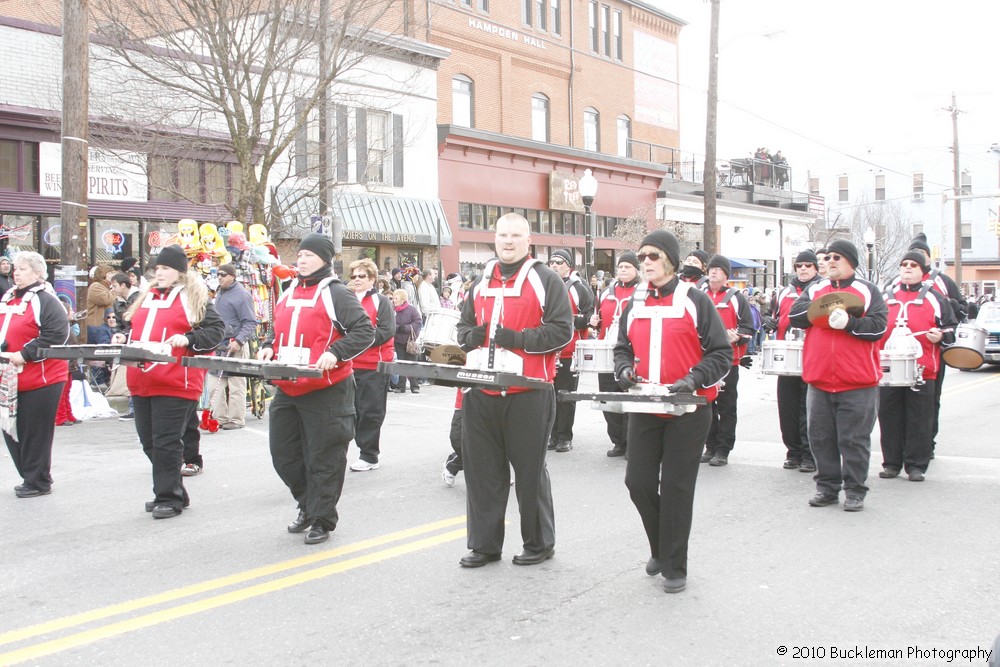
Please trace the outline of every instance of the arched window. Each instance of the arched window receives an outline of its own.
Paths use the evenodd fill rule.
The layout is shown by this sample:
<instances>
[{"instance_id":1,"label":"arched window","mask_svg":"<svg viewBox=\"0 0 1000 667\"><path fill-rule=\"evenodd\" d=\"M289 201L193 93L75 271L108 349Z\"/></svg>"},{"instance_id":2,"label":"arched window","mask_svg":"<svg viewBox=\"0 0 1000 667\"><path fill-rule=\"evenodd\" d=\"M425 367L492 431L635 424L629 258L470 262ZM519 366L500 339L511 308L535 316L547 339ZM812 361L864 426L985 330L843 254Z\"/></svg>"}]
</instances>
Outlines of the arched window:
<instances>
[{"instance_id":1,"label":"arched window","mask_svg":"<svg viewBox=\"0 0 1000 667\"><path fill-rule=\"evenodd\" d=\"M631 136L631 119L626 115L622 114L617 117L617 155L621 157L631 157L631 146L630 142Z\"/></svg>"},{"instance_id":2,"label":"arched window","mask_svg":"<svg viewBox=\"0 0 1000 667\"><path fill-rule=\"evenodd\" d=\"M550 123L549 98L545 95L541 93L536 93L532 95L532 139L537 141L550 142L550 136L549 127Z\"/></svg>"},{"instance_id":3,"label":"arched window","mask_svg":"<svg viewBox=\"0 0 1000 667\"><path fill-rule=\"evenodd\" d=\"M474 126L474 88L472 79L464 75L458 74L452 78L452 123L457 126L470 128Z\"/></svg>"},{"instance_id":4,"label":"arched window","mask_svg":"<svg viewBox=\"0 0 1000 667\"><path fill-rule=\"evenodd\" d=\"M584 122L584 149L596 152L600 151L600 137L599 112L595 109L591 107L586 107L583 112Z\"/></svg>"}]
</instances>

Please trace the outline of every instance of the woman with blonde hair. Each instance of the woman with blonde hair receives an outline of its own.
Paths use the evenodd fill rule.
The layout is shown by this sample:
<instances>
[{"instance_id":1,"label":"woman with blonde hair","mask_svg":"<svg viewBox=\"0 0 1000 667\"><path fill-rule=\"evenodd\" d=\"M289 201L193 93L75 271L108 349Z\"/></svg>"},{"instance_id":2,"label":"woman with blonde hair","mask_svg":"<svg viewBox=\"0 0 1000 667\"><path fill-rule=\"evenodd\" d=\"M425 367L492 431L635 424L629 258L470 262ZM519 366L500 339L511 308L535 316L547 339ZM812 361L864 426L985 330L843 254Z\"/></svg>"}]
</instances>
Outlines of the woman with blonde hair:
<instances>
[{"instance_id":1,"label":"woman with blonde hair","mask_svg":"<svg viewBox=\"0 0 1000 667\"><path fill-rule=\"evenodd\" d=\"M393 292L392 297L395 313L395 327L394 346L397 359L405 361L417 361L416 355L410 353L407 349L407 344L410 339L415 339L419 336L422 325L422 319L419 310L409 302L406 290L398 289ZM412 393L419 393L419 385L415 377L408 377L400 375L398 384L393 387L393 391L397 393L405 393L408 378Z\"/></svg>"},{"instance_id":2,"label":"woman with blonde hair","mask_svg":"<svg viewBox=\"0 0 1000 667\"><path fill-rule=\"evenodd\" d=\"M132 396L136 430L144 451L152 464L154 500L146 506L156 520L178 516L190 502L183 485L181 472L184 450L182 435L196 409L203 388L205 371L175 363L157 363L127 369L127 383ZM139 296L125 315L131 326L131 343L136 344L165 344L178 359L196 354L212 354L222 340L225 325L209 302L208 290L197 273L188 270L188 260L179 246L167 246L156 256L154 284ZM124 342L125 335L116 333L115 342Z\"/></svg>"}]
</instances>

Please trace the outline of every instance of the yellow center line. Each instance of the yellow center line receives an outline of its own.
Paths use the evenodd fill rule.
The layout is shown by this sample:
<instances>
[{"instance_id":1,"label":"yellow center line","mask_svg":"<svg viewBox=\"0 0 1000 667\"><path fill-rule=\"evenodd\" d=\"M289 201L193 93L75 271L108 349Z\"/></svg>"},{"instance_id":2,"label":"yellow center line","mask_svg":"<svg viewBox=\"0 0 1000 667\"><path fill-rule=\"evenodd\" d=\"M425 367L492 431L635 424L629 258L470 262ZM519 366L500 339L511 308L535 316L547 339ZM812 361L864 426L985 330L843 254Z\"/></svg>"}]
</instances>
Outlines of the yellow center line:
<instances>
[{"instance_id":1,"label":"yellow center line","mask_svg":"<svg viewBox=\"0 0 1000 667\"><path fill-rule=\"evenodd\" d=\"M0 634L0 646L48 633L204 593L304 566L369 549L437 530L465 523L466 517L461 516L430 523L313 554L190 585L156 594L88 611Z\"/></svg>"},{"instance_id":2,"label":"yellow center line","mask_svg":"<svg viewBox=\"0 0 1000 667\"><path fill-rule=\"evenodd\" d=\"M339 573L442 544L465 536L466 532L463 528L353 558L214 596L81 632L0 655L0 665L9 665L46 656L140 629L232 604Z\"/></svg>"},{"instance_id":3,"label":"yellow center line","mask_svg":"<svg viewBox=\"0 0 1000 667\"><path fill-rule=\"evenodd\" d=\"M1000 380L1000 374L993 374L993 375L982 377L959 386L952 384L942 391L942 396L945 397L964 392L981 386L985 384L989 384Z\"/></svg>"}]
</instances>

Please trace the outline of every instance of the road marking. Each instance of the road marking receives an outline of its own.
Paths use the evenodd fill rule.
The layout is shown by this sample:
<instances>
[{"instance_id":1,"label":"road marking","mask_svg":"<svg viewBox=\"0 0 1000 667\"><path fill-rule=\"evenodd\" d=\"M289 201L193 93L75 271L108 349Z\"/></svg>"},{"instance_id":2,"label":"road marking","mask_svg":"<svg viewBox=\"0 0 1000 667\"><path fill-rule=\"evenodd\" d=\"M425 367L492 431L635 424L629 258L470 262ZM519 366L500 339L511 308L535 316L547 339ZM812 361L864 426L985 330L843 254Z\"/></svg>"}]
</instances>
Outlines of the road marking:
<instances>
[{"instance_id":1,"label":"road marking","mask_svg":"<svg viewBox=\"0 0 1000 667\"><path fill-rule=\"evenodd\" d=\"M465 523L467 517L459 516L372 538L352 544L265 566L195 584L38 624L0 634L0 646L80 625L182 599L297 568L311 565L438 530ZM257 595L363 565L369 564L455 539L466 534L465 528L360 557L250 587L242 590L260 590ZM99 634L106 628L100 628L59 640L0 655L0 666L31 658L30 654L12 660L10 656L19 656L22 652L62 642L75 637L94 635L94 638L73 644L87 643L102 638ZM106 626L110 628L130 624L147 616ZM216 598L209 598L199 602L182 605L179 609L210 602ZM241 590L216 596L221 599L241 594ZM64 650L67 646L41 653L34 657ZM135 628L127 628L111 634L121 634ZM172 609L149 615L170 614ZM281 582L288 582L276 588L267 589ZM201 610L220 605L216 603ZM197 609L187 613L197 613Z\"/></svg>"},{"instance_id":2,"label":"road marking","mask_svg":"<svg viewBox=\"0 0 1000 667\"><path fill-rule=\"evenodd\" d=\"M1000 380L1000 374L993 374L993 375L981 377L958 386L951 384L946 388L942 390L943 397L946 397L976 388L985 384L989 384Z\"/></svg>"}]
</instances>

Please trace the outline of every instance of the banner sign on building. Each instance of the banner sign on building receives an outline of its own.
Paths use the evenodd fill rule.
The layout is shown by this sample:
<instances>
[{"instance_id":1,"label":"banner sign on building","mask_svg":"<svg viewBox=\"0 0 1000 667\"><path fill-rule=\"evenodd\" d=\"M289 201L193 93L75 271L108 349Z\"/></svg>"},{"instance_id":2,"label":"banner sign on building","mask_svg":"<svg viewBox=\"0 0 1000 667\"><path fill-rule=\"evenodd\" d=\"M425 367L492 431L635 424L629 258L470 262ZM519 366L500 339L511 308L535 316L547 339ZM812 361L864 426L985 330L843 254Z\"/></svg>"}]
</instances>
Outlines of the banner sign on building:
<instances>
[{"instance_id":1,"label":"banner sign on building","mask_svg":"<svg viewBox=\"0 0 1000 667\"><path fill-rule=\"evenodd\" d=\"M550 174L549 199L549 209L585 213L585 208L579 192L579 179L583 176L567 172L553 171Z\"/></svg>"},{"instance_id":2,"label":"banner sign on building","mask_svg":"<svg viewBox=\"0 0 1000 667\"><path fill-rule=\"evenodd\" d=\"M88 154L88 199L93 200L124 201L148 201L148 178L145 170L146 158L143 154L132 152L90 148ZM61 197L61 183L62 167L61 144L42 141L39 151L40 175L40 195L48 197Z\"/></svg>"}]
</instances>

